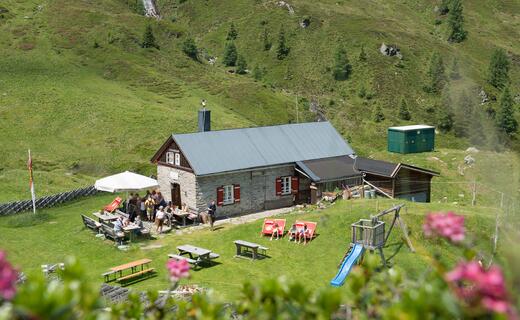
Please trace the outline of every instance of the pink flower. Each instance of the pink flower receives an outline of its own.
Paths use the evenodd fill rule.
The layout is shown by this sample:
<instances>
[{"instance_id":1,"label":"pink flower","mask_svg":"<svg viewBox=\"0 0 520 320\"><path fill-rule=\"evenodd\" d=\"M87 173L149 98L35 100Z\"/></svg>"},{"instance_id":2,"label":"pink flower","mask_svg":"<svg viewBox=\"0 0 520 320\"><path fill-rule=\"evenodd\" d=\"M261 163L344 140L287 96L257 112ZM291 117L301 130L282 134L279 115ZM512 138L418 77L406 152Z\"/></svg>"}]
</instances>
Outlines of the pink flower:
<instances>
[{"instance_id":1,"label":"pink flower","mask_svg":"<svg viewBox=\"0 0 520 320\"><path fill-rule=\"evenodd\" d=\"M516 319L516 314L508 299L505 281L501 269L495 265L486 271L477 261L471 261L469 262L461 262L451 271L445 274L446 281L449 282L456 295L471 307L475 307L480 306L491 312L507 314L510 319Z\"/></svg>"},{"instance_id":2,"label":"pink flower","mask_svg":"<svg viewBox=\"0 0 520 320\"><path fill-rule=\"evenodd\" d=\"M14 296L16 292L16 287L15 285L18 278L17 272L7 260L6 255L4 251L0 251L0 298L7 300L11 300Z\"/></svg>"},{"instance_id":3,"label":"pink flower","mask_svg":"<svg viewBox=\"0 0 520 320\"><path fill-rule=\"evenodd\" d=\"M181 278L185 278L189 277L189 273L190 267L189 263L185 260L181 260L177 261L178 260L169 259L166 265L170 275L170 279L172 282L176 282L180 280Z\"/></svg>"},{"instance_id":4,"label":"pink flower","mask_svg":"<svg viewBox=\"0 0 520 320\"><path fill-rule=\"evenodd\" d=\"M423 229L424 233L427 237L439 236L445 238L453 243L457 243L463 241L465 237L464 217L456 214L452 212L446 213L430 213L426 216L425 221L423 225Z\"/></svg>"}]
</instances>

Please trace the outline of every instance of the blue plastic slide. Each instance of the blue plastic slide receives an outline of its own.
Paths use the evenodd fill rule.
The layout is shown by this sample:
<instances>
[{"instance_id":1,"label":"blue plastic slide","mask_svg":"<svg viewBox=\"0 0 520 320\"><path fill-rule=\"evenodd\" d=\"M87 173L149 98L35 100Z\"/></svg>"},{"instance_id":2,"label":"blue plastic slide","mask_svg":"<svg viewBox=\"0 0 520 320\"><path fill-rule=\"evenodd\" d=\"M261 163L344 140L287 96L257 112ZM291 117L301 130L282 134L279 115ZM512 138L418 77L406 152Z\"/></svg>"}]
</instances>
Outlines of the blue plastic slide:
<instances>
[{"instance_id":1,"label":"blue plastic slide","mask_svg":"<svg viewBox=\"0 0 520 320\"><path fill-rule=\"evenodd\" d=\"M359 244L355 244L353 248L348 255L344 260L341 265L337 274L333 280L329 283L333 286L336 287L342 286L344 283L346 278L350 272L352 268L356 263L363 253L364 249L363 245Z\"/></svg>"}]
</instances>

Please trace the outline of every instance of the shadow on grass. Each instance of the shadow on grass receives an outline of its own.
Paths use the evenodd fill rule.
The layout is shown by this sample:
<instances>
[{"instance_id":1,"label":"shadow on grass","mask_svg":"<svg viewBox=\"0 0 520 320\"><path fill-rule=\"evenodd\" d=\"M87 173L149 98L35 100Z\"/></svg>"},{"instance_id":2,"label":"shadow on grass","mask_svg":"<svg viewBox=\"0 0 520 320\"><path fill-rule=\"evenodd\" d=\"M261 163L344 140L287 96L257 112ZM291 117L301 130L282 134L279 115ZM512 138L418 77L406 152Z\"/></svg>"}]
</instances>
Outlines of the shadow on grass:
<instances>
[{"instance_id":1,"label":"shadow on grass","mask_svg":"<svg viewBox=\"0 0 520 320\"><path fill-rule=\"evenodd\" d=\"M390 244L384 247L388 249L390 247L396 247L395 251L389 256L386 258L386 262L389 263L390 263L393 258L399 253L404 244L404 242L400 242L396 243Z\"/></svg>"},{"instance_id":2,"label":"shadow on grass","mask_svg":"<svg viewBox=\"0 0 520 320\"><path fill-rule=\"evenodd\" d=\"M19 228L30 227L45 223L50 220L50 215L46 213L39 213L35 214L31 213L24 213L9 217L7 224L8 227L13 228Z\"/></svg>"}]
</instances>

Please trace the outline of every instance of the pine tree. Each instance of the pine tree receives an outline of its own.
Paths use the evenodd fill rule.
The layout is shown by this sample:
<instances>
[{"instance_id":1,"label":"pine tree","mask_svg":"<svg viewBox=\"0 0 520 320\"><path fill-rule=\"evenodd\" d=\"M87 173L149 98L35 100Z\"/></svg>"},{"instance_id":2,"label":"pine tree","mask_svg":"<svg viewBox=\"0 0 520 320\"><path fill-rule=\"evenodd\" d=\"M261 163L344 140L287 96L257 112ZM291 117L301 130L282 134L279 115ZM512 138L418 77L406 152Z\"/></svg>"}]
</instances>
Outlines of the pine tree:
<instances>
[{"instance_id":1,"label":"pine tree","mask_svg":"<svg viewBox=\"0 0 520 320\"><path fill-rule=\"evenodd\" d=\"M508 76L509 71L510 63L506 53L503 49L496 49L491 57L488 74L488 82L495 87L501 89L506 85L509 80L509 74Z\"/></svg>"},{"instance_id":2,"label":"pine tree","mask_svg":"<svg viewBox=\"0 0 520 320\"><path fill-rule=\"evenodd\" d=\"M277 57L279 60L283 60L289 53L289 49L286 44L285 33L283 27L282 27L279 34L277 52Z\"/></svg>"},{"instance_id":3,"label":"pine tree","mask_svg":"<svg viewBox=\"0 0 520 320\"><path fill-rule=\"evenodd\" d=\"M238 34L238 33L235 27L234 23L231 23L230 30L228 32L226 40L235 40L237 38Z\"/></svg>"},{"instance_id":4,"label":"pine tree","mask_svg":"<svg viewBox=\"0 0 520 320\"><path fill-rule=\"evenodd\" d=\"M238 54L237 51L235 44L232 42L228 42L225 47L223 62L226 66L235 66L237 59Z\"/></svg>"},{"instance_id":5,"label":"pine tree","mask_svg":"<svg viewBox=\"0 0 520 320\"><path fill-rule=\"evenodd\" d=\"M450 77L452 80L456 80L461 78L460 73L458 59L456 58L454 58L450 69Z\"/></svg>"},{"instance_id":6,"label":"pine tree","mask_svg":"<svg viewBox=\"0 0 520 320\"><path fill-rule=\"evenodd\" d=\"M272 45L271 41L269 37L269 34L267 29L264 29L263 36L263 50L265 51L269 51L271 49Z\"/></svg>"},{"instance_id":7,"label":"pine tree","mask_svg":"<svg viewBox=\"0 0 520 320\"><path fill-rule=\"evenodd\" d=\"M439 14L444 15L448 13L450 9L451 0L442 0L442 1L439 8Z\"/></svg>"},{"instance_id":8,"label":"pine tree","mask_svg":"<svg viewBox=\"0 0 520 320\"><path fill-rule=\"evenodd\" d=\"M384 114L380 105L376 105L375 111L374 114L374 121L377 123L381 122L385 120L385 118Z\"/></svg>"},{"instance_id":9,"label":"pine tree","mask_svg":"<svg viewBox=\"0 0 520 320\"><path fill-rule=\"evenodd\" d=\"M333 68L333 75L334 79L339 81L348 79L352 71L352 67L348 59L346 50L341 45L336 49L335 60L335 64Z\"/></svg>"},{"instance_id":10,"label":"pine tree","mask_svg":"<svg viewBox=\"0 0 520 320\"><path fill-rule=\"evenodd\" d=\"M367 56L365 51L364 48L364 44L361 48L361 50L359 56L359 61L365 61L367 60Z\"/></svg>"},{"instance_id":11,"label":"pine tree","mask_svg":"<svg viewBox=\"0 0 520 320\"><path fill-rule=\"evenodd\" d=\"M514 103L512 98L508 87L505 87L501 96L499 109L497 113L497 123L499 128L508 135L511 136L517 132L518 128L518 123L515 117L514 113Z\"/></svg>"},{"instance_id":12,"label":"pine tree","mask_svg":"<svg viewBox=\"0 0 520 320\"><path fill-rule=\"evenodd\" d=\"M433 93L437 93L441 92L444 86L445 82L445 69L444 64L442 58L438 52L434 52L431 58L428 73L428 78L429 83L425 87L427 92Z\"/></svg>"},{"instance_id":13,"label":"pine tree","mask_svg":"<svg viewBox=\"0 0 520 320\"><path fill-rule=\"evenodd\" d=\"M182 49L185 54L191 58L197 60L198 49L193 38L189 37L188 37L184 40L183 44Z\"/></svg>"},{"instance_id":14,"label":"pine tree","mask_svg":"<svg viewBox=\"0 0 520 320\"><path fill-rule=\"evenodd\" d=\"M398 115L400 119L408 121L409 120L411 120L411 115L408 108L406 101L404 98L402 98L400 106Z\"/></svg>"},{"instance_id":15,"label":"pine tree","mask_svg":"<svg viewBox=\"0 0 520 320\"><path fill-rule=\"evenodd\" d=\"M459 43L466 39L468 33L464 29L464 25L463 8L461 0L451 0L451 5L449 9L448 16L448 24L450 29L450 33L448 41L453 42Z\"/></svg>"},{"instance_id":16,"label":"pine tree","mask_svg":"<svg viewBox=\"0 0 520 320\"><path fill-rule=\"evenodd\" d=\"M141 46L144 48L159 48L156 43L155 40L155 39L151 25L148 24L146 28L143 36L143 40Z\"/></svg>"},{"instance_id":17,"label":"pine tree","mask_svg":"<svg viewBox=\"0 0 520 320\"><path fill-rule=\"evenodd\" d=\"M247 64L245 58L241 55L239 55L237 61L237 66L236 73L239 74L245 74L247 71Z\"/></svg>"}]
</instances>

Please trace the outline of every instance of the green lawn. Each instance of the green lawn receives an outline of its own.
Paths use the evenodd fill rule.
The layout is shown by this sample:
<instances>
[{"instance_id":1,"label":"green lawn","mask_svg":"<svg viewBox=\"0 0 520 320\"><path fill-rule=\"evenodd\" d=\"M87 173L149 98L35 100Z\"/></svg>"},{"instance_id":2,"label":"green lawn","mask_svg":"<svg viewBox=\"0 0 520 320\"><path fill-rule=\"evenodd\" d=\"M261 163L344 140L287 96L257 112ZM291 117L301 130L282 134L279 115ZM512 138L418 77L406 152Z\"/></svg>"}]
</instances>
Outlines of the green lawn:
<instances>
[{"instance_id":1,"label":"green lawn","mask_svg":"<svg viewBox=\"0 0 520 320\"><path fill-rule=\"evenodd\" d=\"M340 201L326 210L282 215L289 225L297 219L304 219L318 222L317 237L306 246L289 243L286 238L275 242L259 236L262 220L240 225L227 224L217 231L202 230L183 235L169 234L162 238L133 244L130 251L119 251L109 240L103 241L95 238L93 232L83 227L79 214L92 212L112 199L113 195L104 195L79 201L54 209L40 211L44 218L34 225L18 227L31 221L25 216L29 214L0 218L1 248L7 250L10 260L28 274L39 274L41 264L63 261L66 257L74 254L85 267L90 280L101 283L102 279L100 275L110 267L145 257L153 259L153 265L158 271L157 277L140 282L130 287L140 290L146 289L159 290L165 289L168 283L164 266L169 252L175 252L176 245L191 244L211 249L221 255L218 265L192 272L189 282L213 289L227 300L239 296L241 285L246 280L256 280L272 277L285 276L290 280L299 280L309 287L325 287L335 275L337 266L348 248L351 235L350 224L376 212L376 207L383 209L392 205L396 201L378 200ZM421 229L424 214L433 210L452 209L467 216L467 225L470 232L474 234L477 248L487 257L491 249L491 236L494 229L494 215L479 207L471 208L455 207L443 204L408 204L401 215L411 231L412 241L418 252L413 255L402 242L400 229L394 230L385 249L386 256L391 258L391 263L404 269L412 278L418 276L428 268L428 259L426 253L439 252L446 261L453 263L459 254L458 249L446 245L442 242L423 239ZM269 247L270 258L253 262L234 258L235 249L233 241L237 239L249 240ZM160 248L143 250L139 247L159 244Z\"/></svg>"}]
</instances>

